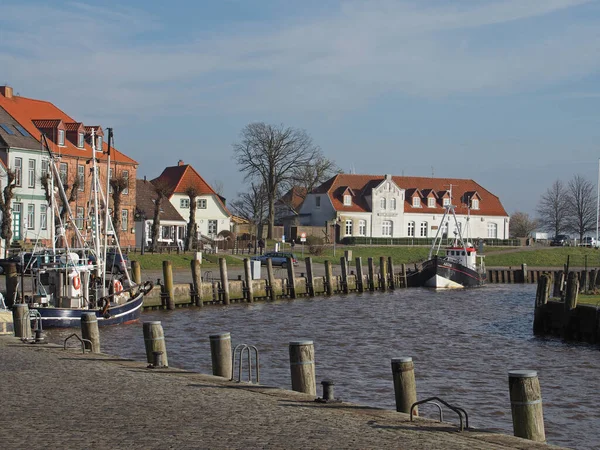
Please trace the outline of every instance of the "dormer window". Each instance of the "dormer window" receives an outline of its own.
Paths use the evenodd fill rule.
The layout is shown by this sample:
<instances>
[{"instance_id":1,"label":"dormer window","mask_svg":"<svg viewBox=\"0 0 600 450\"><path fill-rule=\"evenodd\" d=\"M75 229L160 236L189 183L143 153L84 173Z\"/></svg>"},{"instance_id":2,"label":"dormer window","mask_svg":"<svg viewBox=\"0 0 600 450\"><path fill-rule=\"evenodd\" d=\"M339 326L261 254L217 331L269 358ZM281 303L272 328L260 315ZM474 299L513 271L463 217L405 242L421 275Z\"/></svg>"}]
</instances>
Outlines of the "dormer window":
<instances>
[{"instance_id":1,"label":"dormer window","mask_svg":"<svg viewBox=\"0 0 600 450\"><path fill-rule=\"evenodd\" d=\"M415 207L421 207L421 202L419 197L413 197L412 206Z\"/></svg>"},{"instance_id":2,"label":"dormer window","mask_svg":"<svg viewBox=\"0 0 600 450\"><path fill-rule=\"evenodd\" d=\"M102 136L97 136L96 145L96 150L98 151L102 151Z\"/></svg>"},{"instance_id":3,"label":"dormer window","mask_svg":"<svg viewBox=\"0 0 600 450\"><path fill-rule=\"evenodd\" d=\"M78 142L77 147L80 148L84 148L84 134L85 133L82 132L78 133Z\"/></svg>"},{"instance_id":4,"label":"dormer window","mask_svg":"<svg viewBox=\"0 0 600 450\"><path fill-rule=\"evenodd\" d=\"M450 199L448 198L444 198L443 201L443 206L449 206L450 204Z\"/></svg>"},{"instance_id":5,"label":"dormer window","mask_svg":"<svg viewBox=\"0 0 600 450\"><path fill-rule=\"evenodd\" d=\"M58 130L58 145L60 146L64 146L65 144L65 131L63 130Z\"/></svg>"},{"instance_id":6,"label":"dormer window","mask_svg":"<svg viewBox=\"0 0 600 450\"><path fill-rule=\"evenodd\" d=\"M471 204L471 208L476 210L479 209L479 200L477 199L472 199Z\"/></svg>"},{"instance_id":7,"label":"dormer window","mask_svg":"<svg viewBox=\"0 0 600 450\"><path fill-rule=\"evenodd\" d=\"M351 206L352 204L352 200L351 195L347 194L345 194L343 198L344 207L345 206Z\"/></svg>"},{"instance_id":8,"label":"dormer window","mask_svg":"<svg viewBox=\"0 0 600 450\"><path fill-rule=\"evenodd\" d=\"M431 208L435 207L435 198L433 197L429 197L428 200L428 207Z\"/></svg>"}]
</instances>

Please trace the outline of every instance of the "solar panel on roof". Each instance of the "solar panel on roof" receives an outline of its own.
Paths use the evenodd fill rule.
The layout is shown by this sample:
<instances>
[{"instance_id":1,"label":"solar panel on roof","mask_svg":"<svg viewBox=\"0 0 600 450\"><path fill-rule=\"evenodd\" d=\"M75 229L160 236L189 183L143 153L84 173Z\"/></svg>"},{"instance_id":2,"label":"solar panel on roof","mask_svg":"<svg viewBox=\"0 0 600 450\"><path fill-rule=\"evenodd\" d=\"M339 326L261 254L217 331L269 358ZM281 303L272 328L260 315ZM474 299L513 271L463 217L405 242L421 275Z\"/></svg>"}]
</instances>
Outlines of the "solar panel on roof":
<instances>
[{"instance_id":1,"label":"solar panel on roof","mask_svg":"<svg viewBox=\"0 0 600 450\"><path fill-rule=\"evenodd\" d=\"M20 125L15 125L15 128L25 137L30 137L30 134Z\"/></svg>"},{"instance_id":2,"label":"solar panel on roof","mask_svg":"<svg viewBox=\"0 0 600 450\"><path fill-rule=\"evenodd\" d=\"M14 135L14 132L9 128L7 124L0 124L0 127L10 135Z\"/></svg>"}]
</instances>

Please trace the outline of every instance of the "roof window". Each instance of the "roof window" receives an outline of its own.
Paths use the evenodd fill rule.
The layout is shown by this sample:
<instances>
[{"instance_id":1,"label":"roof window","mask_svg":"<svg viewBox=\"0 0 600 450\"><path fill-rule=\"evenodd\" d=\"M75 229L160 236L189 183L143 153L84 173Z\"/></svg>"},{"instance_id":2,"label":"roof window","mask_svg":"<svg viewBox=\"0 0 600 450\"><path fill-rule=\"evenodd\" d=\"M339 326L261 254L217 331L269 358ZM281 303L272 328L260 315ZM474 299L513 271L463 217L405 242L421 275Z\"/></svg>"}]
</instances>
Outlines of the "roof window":
<instances>
[{"instance_id":1,"label":"roof window","mask_svg":"<svg viewBox=\"0 0 600 450\"><path fill-rule=\"evenodd\" d=\"M0 126L4 131L10 135L14 135L14 132L9 128L7 124L0 124Z\"/></svg>"},{"instance_id":2,"label":"roof window","mask_svg":"<svg viewBox=\"0 0 600 450\"><path fill-rule=\"evenodd\" d=\"M65 131L63 130L58 130L58 145L60 146L64 146L65 142Z\"/></svg>"},{"instance_id":3,"label":"roof window","mask_svg":"<svg viewBox=\"0 0 600 450\"><path fill-rule=\"evenodd\" d=\"M31 137L31 135L20 125L15 125L15 128L25 137Z\"/></svg>"}]
</instances>

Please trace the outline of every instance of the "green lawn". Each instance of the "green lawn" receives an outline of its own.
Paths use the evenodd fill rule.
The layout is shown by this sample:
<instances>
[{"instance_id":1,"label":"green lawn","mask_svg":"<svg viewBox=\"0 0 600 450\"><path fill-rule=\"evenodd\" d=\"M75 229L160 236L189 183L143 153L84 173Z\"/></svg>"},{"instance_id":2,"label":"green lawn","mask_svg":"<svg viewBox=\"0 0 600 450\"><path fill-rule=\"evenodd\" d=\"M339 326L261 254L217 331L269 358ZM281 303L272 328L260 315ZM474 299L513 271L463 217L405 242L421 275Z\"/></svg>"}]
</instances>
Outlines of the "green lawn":
<instances>
[{"instance_id":1,"label":"green lawn","mask_svg":"<svg viewBox=\"0 0 600 450\"><path fill-rule=\"evenodd\" d=\"M178 255L175 253L169 254L165 253L161 254L155 254L147 253L144 255L129 253L128 255L130 260L140 261L141 270L158 270L162 269L162 261L166 260L170 260L174 269L190 269L190 262L195 255L192 253ZM202 268L207 268L218 267L218 257L225 257L228 266L242 265L242 261L240 259L230 256L219 254L203 254Z\"/></svg>"}]
</instances>

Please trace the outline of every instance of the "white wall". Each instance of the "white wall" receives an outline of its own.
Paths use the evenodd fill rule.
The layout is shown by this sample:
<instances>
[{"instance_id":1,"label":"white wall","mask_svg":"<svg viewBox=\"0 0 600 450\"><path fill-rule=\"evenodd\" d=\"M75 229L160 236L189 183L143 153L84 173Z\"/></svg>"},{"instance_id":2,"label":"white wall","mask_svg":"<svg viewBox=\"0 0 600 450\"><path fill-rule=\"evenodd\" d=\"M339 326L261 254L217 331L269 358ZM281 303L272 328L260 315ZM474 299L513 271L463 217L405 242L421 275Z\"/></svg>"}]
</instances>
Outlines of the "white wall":
<instances>
[{"instance_id":1,"label":"white wall","mask_svg":"<svg viewBox=\"0 0 600 450\"><path fill-rule=\"evenodd\" d=\"M198 196L196 200L202 199L206 200L206 209L196 208L196 222L198 227L198 231L203 235L208 236L209 232L208 226L210 220L217 220L217 233L225 230L230 231L231 223L229 216L224 210L215 196L211 195ZM176 194L171 195L170 200L172 204L186 222L188 222L190 212L189 208L181 208L181 200L184 199L190 200L188 196L184 194Z\"/></svg>"}]
</instances>

